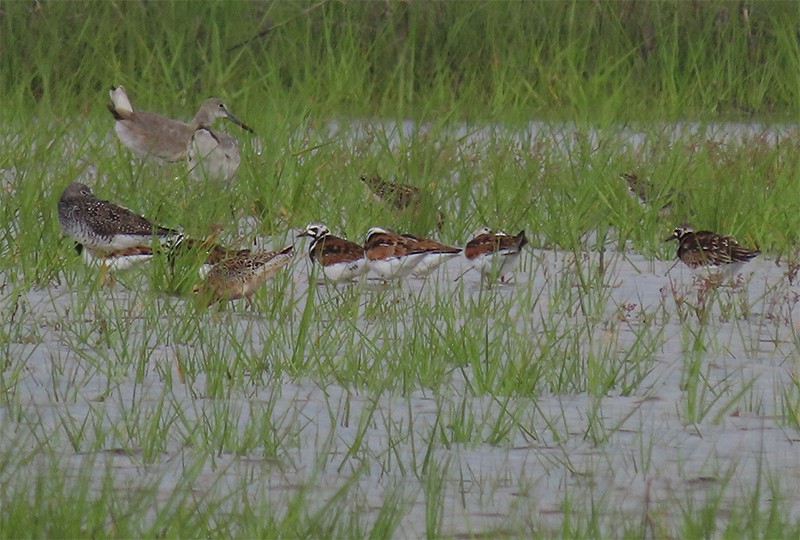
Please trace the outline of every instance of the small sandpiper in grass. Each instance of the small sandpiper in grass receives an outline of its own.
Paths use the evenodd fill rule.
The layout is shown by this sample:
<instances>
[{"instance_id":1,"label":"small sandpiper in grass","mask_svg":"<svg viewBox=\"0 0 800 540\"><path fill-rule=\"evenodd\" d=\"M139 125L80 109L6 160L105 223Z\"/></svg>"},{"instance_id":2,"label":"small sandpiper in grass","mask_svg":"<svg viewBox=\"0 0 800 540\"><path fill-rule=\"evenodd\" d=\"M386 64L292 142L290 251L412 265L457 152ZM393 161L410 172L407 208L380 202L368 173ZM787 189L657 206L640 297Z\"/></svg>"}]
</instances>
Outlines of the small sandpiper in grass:
<instances>
[{"instance_id":1,"label":"small sandpiper in grass","mask_svg":"<svg viewBox=\"0 0 800 540\"><path fill-rule=\"evenodd\" d=\"M696 231L688 226L678 226L664 242L678 240L677 256L679 260L686 264L697 276L711 283L718 284L727 279L731 279L735 277L744 264L760 254L759 249L749 249L742 246L731 236L727 236L704 230Z\"/></svg>"},{"instance_id":2,"label":"small sandpiper in grass","mask_svg":"<svg viewBox=\"0 0 800 540\"><path fill-rule=\"evenodd\" d=\"M250 299L256 290L268 280L275 276L279 269L290 263L293 257L293 245L277 251L261 252L252 252L244 250L231 257L224 259L211 269L203 282L194 287L199 304L207 306L219 301L227 301L244 298L250 303Z\"/></svg>"}]
</instances>

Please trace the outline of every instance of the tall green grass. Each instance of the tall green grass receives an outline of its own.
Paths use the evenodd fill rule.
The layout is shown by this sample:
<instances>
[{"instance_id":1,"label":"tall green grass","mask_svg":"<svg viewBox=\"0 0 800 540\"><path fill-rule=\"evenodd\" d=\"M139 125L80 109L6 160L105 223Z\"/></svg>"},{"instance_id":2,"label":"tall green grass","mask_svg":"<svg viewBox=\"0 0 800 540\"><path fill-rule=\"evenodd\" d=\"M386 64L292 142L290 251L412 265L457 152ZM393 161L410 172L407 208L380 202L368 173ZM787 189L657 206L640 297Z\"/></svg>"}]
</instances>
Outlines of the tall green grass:
<instances>
[{"instance_id":1,"label":"tall green grass","mask_svg":"<svg viewBox=\"0 0 800 540\"><path fill-rule=\"evenodd\" d=\"M680 221L734 235L773 258L794 262L800 221L797 205L798 137L794 123L800 114L800 9L791 2L439 2L324 2L315 3L175 2L6 2L0 5L0 341L0 432L11 442L0 448L0 536L397 536L416 504L428 536L455 534L445 504L475 494L488 506L513 481L461 467L471 452L529 448L551 474L567 470L556 518L525 496L537 479L522 479L498 534L582 536L798 536L798 520L789 514L779 473L759 468L754 488L731 494L732 468L697 496L692 488L642 506L641 519L631 520L606 489L605 468L650 398L661 394L660 367L667 350L680 355L675 420L702 434L736 414L762 414L766 403L787 430L798 430L800 403L795 361L800 344L792 317L797 301L785 281L750 299L747 287L700 296L692 285L669 283L659 298L616 298L619 267L634 260L646 275L653 259L672 259L675 247L661 242ZM255 235L290 243L289 230L322 219L336 232L358 241L370 225L387 225L460 245L479 224L526 231L535 248L556 248L554 261L526 254L523 271L537 281L511 287L481 287L468 277L454 283L429 280L420 291L401 288L299 286L286 271L257 292L252 309L235 302L218 311L201 311L183 294L197 277L192 264L175 275L164 257L126 274L109 290L79 259L57 224L56 203L63 186L76 178L90 184L97 194L200 239L217 230L224 244L249 248ZM222 188L189 181L184 164L160 165L134 158L115 138L106 105L109 85L124 83L135 106L187 119L206 96L218 95L258 133L255 138L226 126L240 141L243 157L237 180ZM364 173L413 184L446 216L440 231L433 216L399 212L374 200L359 178ZM749 372L719 373L718 363L733 350L756 356L759 367L783 354L770 401ZM636 481L660 476L665 443L637 434L630 457ZM667 216L637 205L617 175L636 170L672 208ZM323 394L317 417L283 404L286 383L303 383ZM740 138L704 132L715 120L764 121L765 133ZM121 487L114 466L119 457L150 476ZM305 462L306 433L321 422L335 426ZM179 462L175 490L160 494L159 481L165 461ZM284 473L292 479L277 503L265 478ZM236 479L207 480L230 464L250 463ZM608 398L638 402L623 414L610 414ZM698 131L675 134L672 120L698 120ZM578 427L566 421L572 397L583 407ZM575 448L598 455L595 469L571 455ZM343 482L331 489L317 489L336 473ZM527 130L532 119L548 121L536 135ZM383 497L376 501L367 487L378 482ZM630 132L641 133L641 146L630 143Z\"/></svg>"},{"instance_id":2,"label":"tall green grass","mask_svg":"<svg viewBox=\"0 0 800 540\"><path fill-rule=\"evenodd\" d=\"M1 83L6 121L21 123L32 109L64 118L94 110L107 86L123 82L142 106L171 113L195 106L205 95L220 94L236 103L291 115L305 110L340 114L516 120L533 117L609 120L648 119L654 107L667 118L772 117L797 117L800 112L800 47L796 35L800 12L793 2L767 1L744 5L738 2L498 2L320 2L296 3L205 2L201 4L133 2L31 3L5 2L0 37L4 57ZM293 96L289 110L284 107L288 96Z\"/></svg>"}]
</instances>

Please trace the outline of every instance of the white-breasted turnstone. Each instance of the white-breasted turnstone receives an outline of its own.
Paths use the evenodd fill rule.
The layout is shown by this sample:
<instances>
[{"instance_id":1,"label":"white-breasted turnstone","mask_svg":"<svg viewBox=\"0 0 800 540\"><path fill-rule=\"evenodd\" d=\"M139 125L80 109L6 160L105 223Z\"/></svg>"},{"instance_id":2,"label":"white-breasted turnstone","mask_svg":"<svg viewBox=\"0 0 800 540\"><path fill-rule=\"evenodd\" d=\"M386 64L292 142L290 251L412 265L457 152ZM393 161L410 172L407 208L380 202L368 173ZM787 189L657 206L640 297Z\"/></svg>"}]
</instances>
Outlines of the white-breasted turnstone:
<instances>
[{"instance_id":1,"label":"white-breasted turnstone","mask_svg":"<svg viewBox=\"0 0 800 540\"><path fill-rule=\"evenodd\" d=\"M368 269L384 280L406 277L412 273L417 265L428 253L415 241L408 237L380 227L373 227L368 230L364 246L364 251L367 261Z\"/></svg>"},{"instance_id":2,"label":"white-breasted turnstone","mask_svg":"<svg viewBox=\"0 0 800 540\"><path fill-rule=\"evenodd\" d=\"M293 259L293 246L289 245L281 250L265 252L251 252L245 249L233 256L223 259L212 268L203 282L195 286L194 290L198 295L199 302L204 305L209 305L218 301L244 298L248 300L257 289L268 280L276 275L279 269L287 265Z\"/></svg>"},{"instance_id":3,"label":"white-breasted turnstone","mask_svg":"<svg viewBox=\"0 0 800 540\"><path fill-rule=\"evenodd\" d=\"M695 231L690 226L678 226L665 241L678 240L677 257L688 266L699 276L712 281L735 277L743 265L760 254L759 249L749 249L742 246L732 237L718 234L710 231Z\"/></svg>"},{"instance_id":4,"label":"white-breasted turnstone","mask_svg":"<svg viewBox=\"0 0 800 540\"><path fill-rule=\"evenodd\" d=\"M115 131L121 142L140 156L151 156L164 161L175 162L186 159L187 148L193 135L198 128L210 128L216 118L224 117L248 131L254 131L229 112L224 102L217 98L211 98L203 102L191 122L187 123L158 114L144 111L134 110L122 86L112 87L109 93L112 102L108 107L115 119Z\"/></svg>"},{"instance_id":5,"label":"white-breasted turnstone","mask_svg":"<svg viewBox=\"0 0 800 540\"><path fill-rule=\"evenodd\" d=\"M298 237L308 237L312 239L309 248L309 256L312 262L318 263L321 267L326 278L335 283L348 282L358 278L367 271L367 263L363 246L332 234L327 226L318 222L312 222L307 225L305 229Z\"/></svg>"},{"instance_id":6,"label":"white-breasted turnstone","mask_svg":"<svg viewBox=\"0 0 800 540\"><path fill-rule=\"evenodd\" d=\"M481 273L482 277L489 277L498 276L501 282L507 282L507 274L511 272L523 248L528 243L523 230L513 237L501 231L494 232L487 227L482 227L474 232L464 248L464 255L473 267Z\"/></svg>"},{"instance_id":7,"label":"white-breasted turnstone","mask_svg":"<svg viewBox=\"0 0 800 540\"><path fill-rule=\"evenodd\" d=\"M452 247L433 240L404 233L403 237L407 239L410 247L424 251L425 255L412 271L412 276L418 278L422 278L428 275L448 260L457 256L462 252L461 248Z\"/></svg>"}]
</instances>

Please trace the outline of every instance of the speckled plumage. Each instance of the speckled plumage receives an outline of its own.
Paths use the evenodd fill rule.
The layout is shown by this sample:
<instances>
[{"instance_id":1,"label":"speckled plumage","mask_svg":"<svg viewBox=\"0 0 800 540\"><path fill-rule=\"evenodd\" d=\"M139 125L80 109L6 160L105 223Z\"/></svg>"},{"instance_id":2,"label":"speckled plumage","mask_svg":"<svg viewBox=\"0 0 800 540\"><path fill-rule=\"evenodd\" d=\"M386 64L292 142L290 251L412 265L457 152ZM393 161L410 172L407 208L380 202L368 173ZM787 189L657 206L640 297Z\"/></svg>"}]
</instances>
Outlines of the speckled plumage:
<instances>
[{"instance_id":1,"label":"speckled plumage","mask_svg":"<svg viewBox=\"0 0 800 540\"><path fill-rule=\"evenodd\" d=\"M760 251L756 249L751 250L740 245L733 237L722 235L709 231L694 231L690 226L679 226L665 241L678 240L677 256L681 261L694 270L710 270L713 274L723 271L730 276L738 271L743 264L759 255Z\"/></svg>"},{"instance_id":2,"label":"speckled plumage","mask_svg":"<svg viewBox=\"0 0 800 540\"><path fill-rule=\"evenodd\" d=\"M279 269L288 264L293 259L293 246L288 246L279 251L259 252L242 251L231 257L223 259L210 270L203 283L194 288L201 301L208 304L224 300L232 300L242 298L248 298L264 283L275 275Z\"/></svg>"},{"instance_id":3,"label":"speckled plumage","mask_svg":"<svg viewBox=\"0 0 800 540\"><path fill-rule=\"evenodd\" d=\"M97 198L88 186L74 181L63 190L58 205L58 219L63 231L86 248L98 252L110 252L151 245L155 237L159 241L178 236L178 231L155 225L142 216L128 209L109 201Z\"/></svg>"},{"instance_id":4,"label":"speckled plumage","mask_svg":"<svg viewBox=\"0 0 800 540\"><path fill-rule=\"evenodd\" d=\"M417 218L421 214L434 210L433 204L429 202L430 207L423 207L423 193L420 188L409 184L387 181L383 180L379 175L370 176L362 175L359 179L369 187L376 199L381 201L399 211L403 211L410 210ZM435 209L435 215L437 228L441 230L444 223L444 215L439 209ZM420 211L424 208L426 211Z\"/></svg>"},{"instance_id":5,"label":"speckled plumage","mask_svg":"<svg viewBox=\"0 0 800 540\"><path fill-rule=\"evenodd\" d=\"M58 217L62 230L80 245L79 251L87 265L100 264L104 271L120 271L152 258L155 248L165 246L171 254L197 249L207 253L205 265L214 264L236 253L208 240L197 240L187 237L176 230L155 225L146 218L128 209L109 201L97 198L88 186L74 181L63 190L58 205Z\"/></svg>"}]
</instances>

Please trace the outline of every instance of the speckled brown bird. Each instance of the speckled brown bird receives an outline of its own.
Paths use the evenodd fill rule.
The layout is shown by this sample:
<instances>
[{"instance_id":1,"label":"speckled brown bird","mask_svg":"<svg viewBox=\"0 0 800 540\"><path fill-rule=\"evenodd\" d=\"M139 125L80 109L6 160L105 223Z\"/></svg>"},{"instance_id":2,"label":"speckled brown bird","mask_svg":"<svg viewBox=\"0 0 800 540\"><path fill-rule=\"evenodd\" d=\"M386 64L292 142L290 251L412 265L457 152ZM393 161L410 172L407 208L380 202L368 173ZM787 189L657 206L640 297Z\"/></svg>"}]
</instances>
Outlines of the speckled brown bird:
<instances>
[{"instance_id":1,"label":"speckled brown bird","mask_svg":"<svg viewBox=\"0 0 800 540\"><path fill-rule=\"evenodd\" d=\"M641 178L635 172L626 172L619 175L626 183L629 193L642 207L649 208L657 208L659 216L667 216L671 214L673 210L673 201L676 197L674 190L668 190L663 193L658 193L653 186ZM684 199L680 196L679 199Z\"/></svg>"},{"instance_id":2,"label":"speckled brown bird","mask_svg":"<svg viewBox=\"0 0 800 540\"><path fill-rule=\"evenodd\" d=\"M389 206L399 211L409 211L416 215L426 213L421 210L424 208L423 193L419 187L408 184L388 181L383 180L380 176L376 175L370 176L362 175L359 179L369 187L376 199L380 200ZM438 208L435 210L436 224L437 228L441 230L444 223L444 214ZM429 207L432 212L432 202Z\"/></svg>"},{"instance_id":3,"label":"speckled brown bird","mask_svg":"<svg viewBox=\"0 0 800 540\"><path fill-rule=\"evenodd\" d=\"M58 203L58 217L62 230L80 246L76 248L88 265L100 265L103 278L107 272L120 271L152 258L156 250L163 248L171 254L192 249L200 249L207 253L206 264L213 264L236 253L208 240L196 240L188 237L176 230L156 225L144 217L126 208L109 201L97 198L89 187L74 181L64 189Z\"/></svg>"},{"instance_id":4,"label":"speckled brown bird","mask_svg":"<svg viewBox=\"0 0 800 540\"><path fill-rule=\"evenodd\" d=\"M249 299L256 290L268 280L276 275L279 269L287 265L293 259L293 245L277 251L261 252L252 252L245 249L233 256L222 260L213 267L205 278L204 282L195 286L194 290L198 295L198 301L203 305L208 305L220 301L227 301L242 298Z\"/></svg>"},{"instance_id":5,"label":"speckled brown bird","mask_svg":"<svg viewBox=\"0 0 800 540\"><path fill-rule=\"evenodd\" d=\"M706 277L715 276L733 277L744 264L760 254L760 250L744 248L733 237L721 235L710 231L696 231L686 225L677 227L665 241L678 240L677 257L694 271Z\"/></svg>"}]
</instances>

